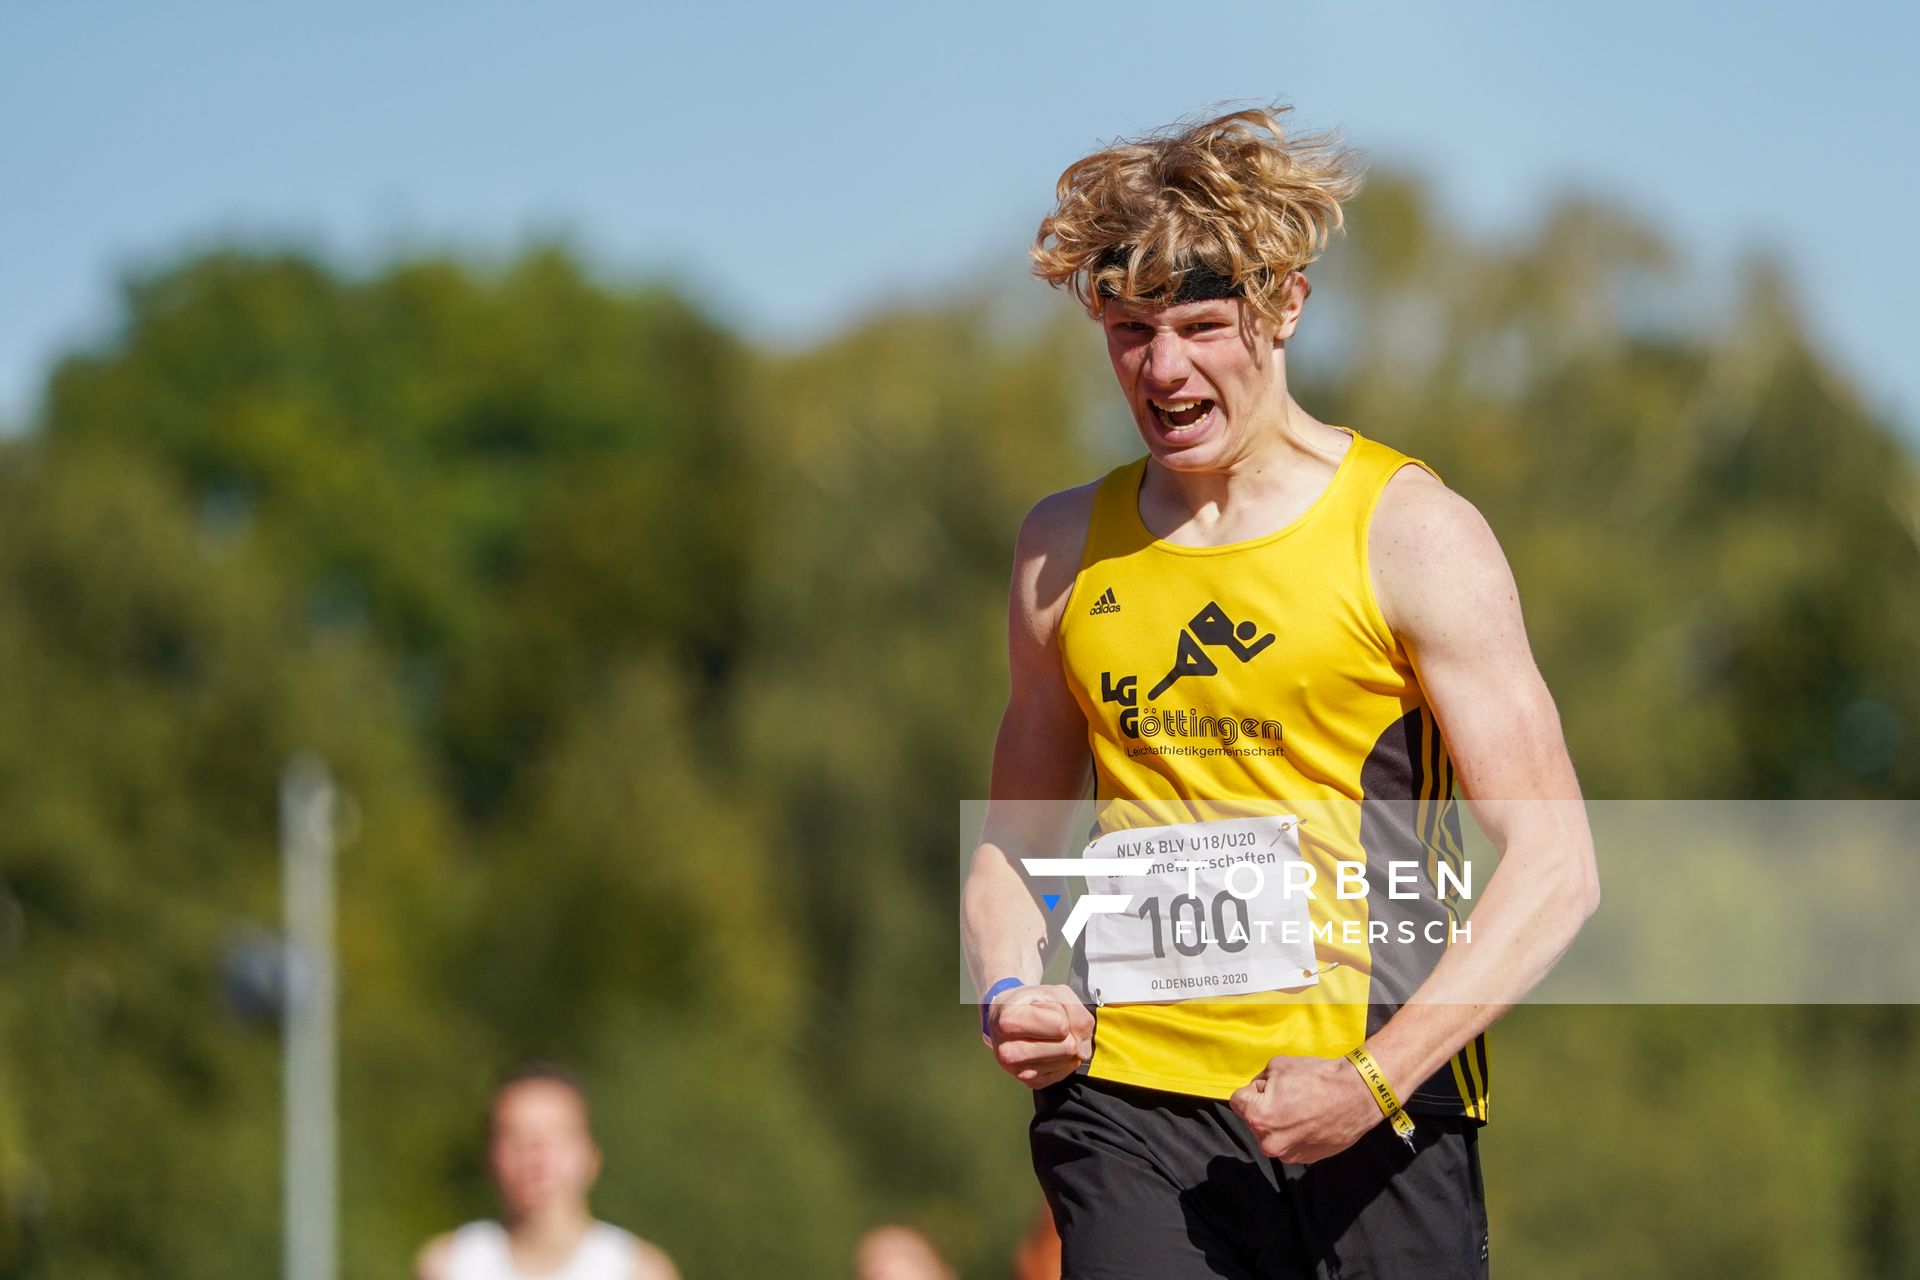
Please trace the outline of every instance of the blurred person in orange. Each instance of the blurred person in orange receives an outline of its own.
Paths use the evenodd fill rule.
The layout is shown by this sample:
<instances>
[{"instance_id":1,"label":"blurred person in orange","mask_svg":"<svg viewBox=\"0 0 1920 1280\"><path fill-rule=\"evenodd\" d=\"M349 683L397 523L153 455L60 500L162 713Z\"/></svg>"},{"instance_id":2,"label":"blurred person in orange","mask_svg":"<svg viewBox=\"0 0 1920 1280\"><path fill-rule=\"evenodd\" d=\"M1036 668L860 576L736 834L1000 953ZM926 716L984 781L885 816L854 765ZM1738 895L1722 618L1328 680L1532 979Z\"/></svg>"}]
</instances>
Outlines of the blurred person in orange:
<instances>
[{"instance_id":1,"label":"blurred person in orange","mask_svg":"<svg viewBox=\"0 0 1920 1280\"><path fill-rule=\"evenodd\" d=\"M490 1116L487 1164L501 1204L501 1221L476 1220L427 1242L415 1259L414 1276L423 1280L678 1280L678 1271L663 1251L621 1228L592 1218L587 1197L601 1169L601 1152L591 1136L586 1095L580 1081L567 1069L543 1062L516 1070L495 1090Z\"/></svg>"},{"instance_id":2,"label":"blurred person in orange","mask_svg":"<svg viewBox=\"0 0 1920 1280\"><path fill-rule=\"evenodd\" d=\"M1028 1231L1017 1246L1011 1280L1062 1280L1062 1247L1049 1207L1042 1198Z\"/></svg>"},{"instance_id":3,"label":"blurred person in orange","mask_svg":"<svg viewBox=\"0 0 1920 1280\"><path fill-rule=\"evenodd\" d=\"M855 1280L954 1280L954 1273L923 1234L905 1225L887 1224L869 1231L861 1240L856 1250L855 1263Z\"/></svg>"}]
</instances>

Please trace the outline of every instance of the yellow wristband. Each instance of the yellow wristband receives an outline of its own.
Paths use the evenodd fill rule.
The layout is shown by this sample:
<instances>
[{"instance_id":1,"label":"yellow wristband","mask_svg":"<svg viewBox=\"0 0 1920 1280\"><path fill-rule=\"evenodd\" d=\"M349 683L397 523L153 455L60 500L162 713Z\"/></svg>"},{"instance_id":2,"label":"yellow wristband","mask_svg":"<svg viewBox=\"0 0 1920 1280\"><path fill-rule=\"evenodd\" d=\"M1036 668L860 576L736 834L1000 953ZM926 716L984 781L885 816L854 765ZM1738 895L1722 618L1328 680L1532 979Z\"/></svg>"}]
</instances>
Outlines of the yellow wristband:
<instances>
[{"instance_id":1,"label":"yellow wristband","mask_svg":"<svg viewBox=\"0 0 1920 1280\"><path fill-rule=\"evenodd\" d=\"M1410 1149L1414 1147L1414 1125L1388 1082L1363 1044L1344 1056L1356 1067L1380 1109L1400 1138L1406 1142Z\"/></svg>"}]
</instances>

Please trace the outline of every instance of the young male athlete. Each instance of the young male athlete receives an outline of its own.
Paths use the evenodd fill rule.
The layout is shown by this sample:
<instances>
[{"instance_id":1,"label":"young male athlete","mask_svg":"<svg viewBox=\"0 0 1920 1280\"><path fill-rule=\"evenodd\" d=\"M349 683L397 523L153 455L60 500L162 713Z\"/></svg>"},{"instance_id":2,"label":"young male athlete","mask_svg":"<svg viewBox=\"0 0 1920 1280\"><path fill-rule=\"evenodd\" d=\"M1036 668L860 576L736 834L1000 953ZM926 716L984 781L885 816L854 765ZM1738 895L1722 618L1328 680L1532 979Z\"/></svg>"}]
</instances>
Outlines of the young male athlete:
<instances>
[{"instance_id":1,"label":"young male athlete","mask_svg":"<svg viewBox=\"0 0 1920 1280\"><path fill-rule=\"evenodd\" d=\"M1327 137L1287 138L1277 113L1254 109L1112 146L1067 168L1033 251L1037 275L1074 293L1097 320L1147 454L1098 481L1042 499L1020 528L1010 606L1011 692L994 750L989 816L963 892L963 936L982 999L982 1030L1001 1066L1035 1091L1031 1151L1073 1278L1485 1276L1488 1242L1475 1133L1488 1116L1485 1029L1549 971L1599 901L1591 841L1554 705L1531 656L1511 571L1483 518L1423 463L1353 429L1319 422L1289 395L1285 355L1310 291L1302 269L1319 255L1359 183L1355 158ZM1100 854L1140 860L1088 885L1112 896L1086 923L1069 984L1040 983L1058 915L1038 901L1022 860L1060 855L1060 805L1018 803L1082 797L1092 775ZM1457 785L1502 857L1463 924Z\"/></svg>"},{"instance_id":2,"label":"young male athlete","mask_svg":"<svg viewBox=\"0 0 1920 1280\"><path fill-rule=\"evenodd\" d=\"M503 1222L476 1220L429 1242L415 1258L415 1280L677 1280L678 1273L664 1252L618 1227L593 1219L586 1199L600 1168L600 1153L589 1132L585 1092L572 1074L557 1066L537 1064L515 1071L496 1091L492 1106L488 1151L489 1167L502 1204Z\"/></svg>"}]
</instances>

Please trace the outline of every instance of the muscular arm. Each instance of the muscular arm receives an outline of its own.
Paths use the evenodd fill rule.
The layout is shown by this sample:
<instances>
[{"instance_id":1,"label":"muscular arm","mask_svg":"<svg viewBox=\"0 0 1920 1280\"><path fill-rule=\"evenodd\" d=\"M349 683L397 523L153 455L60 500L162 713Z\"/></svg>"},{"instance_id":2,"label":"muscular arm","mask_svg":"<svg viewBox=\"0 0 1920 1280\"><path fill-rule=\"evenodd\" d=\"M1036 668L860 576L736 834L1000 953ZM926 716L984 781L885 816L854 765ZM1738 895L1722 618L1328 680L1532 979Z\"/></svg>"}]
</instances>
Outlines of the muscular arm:
<instances>
[{"instance_id":1,"label":"muscular arm","mask_svg":"<svg viewBox=\"0 0 1920 1280\"><path fill-rule=\"evenodd\" d=\"M1387 483L1368 537L1375 593L1387 622L1405 645L1437 720L1474 816L1501 852L1501 863L1475 901L1468 937L1454 941L1410 1000L1367 1043L1375 1062L1402 1099L1544 978L1599 902L1591 835L1555 708L1529 650L1512 573L1492 533L1475 508L1422 471L1405 467ZM1234 1095L1232 1105L1255 1132L1266 1155L1303 1164L1338 1153L1382 1119L1358 1073L1342 1061L1282 1056Z\"/></svg>"},{"instance_id":2,"label":"muscular arm","mask_svg":"<svg viewBox=\"0 0 1920 1280\"><path fill-rule=\"evenodd\" d=\"M1043 499L1025 519L1018 539L1009 604L1010 692L994 747L988 815L962 891L962 935L976 990L982 991L1002 977L1015 977L1030 985L1015 994L1014 1004L1032 998L1045 966L1049 924L1016 861L1024 856L1062 856L1069 802L1083 796L1089 777L1085 720L1066 683L1057 643L1057 627L1078 566L1091 503L1092 485ZM1057 1063L1026 1071L1006 1044L995 1044L1003 1066L1031 1085L1047 1082ZM996 1001L996 1017L1003 1020L1009 999ZM1035 1051L1028 1063L1038 1063L1046 1056ZM1070 1040L1063 1020L1060 1039Z\"/></svg>"},{"instance_id":3,"label":"muscular arm","mask_svg":"<svg viewBox=\"0 0 1920 1280\"><path fill-rule=\"evenodd\" d=\"M1367 1044L1377 1063L1404 1096L1533 988L1557 962L1600 900L1592 840L1554 703L1530 652L1513 575L1490 528L1471 504L1417 468L1406 467L1388 482L1370 536L1374 583L1383 614L1410 654L1475 818L1501 853L1500 865L1475 900L1469 938L1453 943L1409 1002Z\"/></svg>"}]
</instances>

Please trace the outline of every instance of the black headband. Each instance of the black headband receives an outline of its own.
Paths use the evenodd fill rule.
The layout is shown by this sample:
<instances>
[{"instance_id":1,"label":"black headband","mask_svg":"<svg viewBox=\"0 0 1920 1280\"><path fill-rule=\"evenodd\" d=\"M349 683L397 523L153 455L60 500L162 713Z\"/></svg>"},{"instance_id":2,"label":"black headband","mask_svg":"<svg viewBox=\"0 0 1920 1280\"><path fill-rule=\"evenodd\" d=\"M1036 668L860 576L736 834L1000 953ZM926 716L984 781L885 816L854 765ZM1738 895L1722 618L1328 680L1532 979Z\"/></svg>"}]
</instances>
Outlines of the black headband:
<instances>
[{"instance_id":1,"label":"black headband","mask_svg":"<svg viewBox=\"0 0 1920 1280\"><path fill-rule=\"evenodd\" d=\"M1244 296L1244 285L1205 263L1196 263L1179 273L1177 285L1171 295L1164 299L1163 305L1175 305L1194 302ZM1095 270L1124 265L1134 250L1132 245L1116 245L1105 250L1096 261ZM1103 285L1100 290L1103 297L1114 297L1114 289Z\"/></svg>"}]
</instances>

